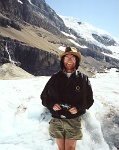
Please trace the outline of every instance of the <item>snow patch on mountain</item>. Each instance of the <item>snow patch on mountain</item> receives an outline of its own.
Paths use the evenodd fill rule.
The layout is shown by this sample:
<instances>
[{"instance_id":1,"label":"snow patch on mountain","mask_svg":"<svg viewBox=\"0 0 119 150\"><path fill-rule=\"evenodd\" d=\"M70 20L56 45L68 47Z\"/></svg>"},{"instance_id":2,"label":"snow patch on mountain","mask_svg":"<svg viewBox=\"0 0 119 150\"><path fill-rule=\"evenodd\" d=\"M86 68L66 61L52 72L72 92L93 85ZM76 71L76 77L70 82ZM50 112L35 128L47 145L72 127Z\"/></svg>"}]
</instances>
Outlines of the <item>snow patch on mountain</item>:
<instances>
[{"instance_id":1,"label":"snow patch on mountain","mask_svg":"<svg viewBox=\"0 0 119 150\"><path fill-rule=\"evenodd\" d=\"M32 6L31 0L28 0L28 1Z\"/></svg>"},{"instance_id":2,"label":"snow patch on mountain","mask_svg":"<svg viewBox=\"0 0 119 150\"><path fill-rule=\"evenodd\" d=\"M108 54L104 53L103 54L117 59L119 60L119 46L108 46L108 48L111 52L112 50L112 54Z\"/></svg>"},{"instance_id":3,"label":"snow patch on mountain","mask_svg":"<svg viewBox=\"0 0 119 150\"><path fill-rule=\"evenodd\" d=\"M78 43L71 39L68 39L68 40L77 46L79 46L81 48L88 48L85 46L79 45Z\"/></svg>"},{"instance_id":4,"label":"snow patch on mountain","mask_svg":"<svg viewBox=\"0 0 119 150\"><path fill-rule=\"evenodd\" d=\"M73 38L76 39L76 37L75 36L71 34L71 35L62 31L63 34L65 35Z\"/></svg>"},{"instance_id":5,"label":"snow patch on mountain","mask_svg":"<svg viewBox=\"0 0 119 150\"><path fill-rule=\"evenodd\" d=\"M17 2L18 2L22 4L24 3L20 0L17 0Z\"/></svg>"},{"instance_id":6,"label":"snow patch on mountain","mask_svg":"<svg viewBox=\"0 0 119 150\"><path fill-rule=\"evenodd\" d=\"M17 2L21 3L22 4L24 3L20 0L17 0ZM32 0L26 0L32 5L33 5L31 1Z\"/></svg>"}]
</instances>

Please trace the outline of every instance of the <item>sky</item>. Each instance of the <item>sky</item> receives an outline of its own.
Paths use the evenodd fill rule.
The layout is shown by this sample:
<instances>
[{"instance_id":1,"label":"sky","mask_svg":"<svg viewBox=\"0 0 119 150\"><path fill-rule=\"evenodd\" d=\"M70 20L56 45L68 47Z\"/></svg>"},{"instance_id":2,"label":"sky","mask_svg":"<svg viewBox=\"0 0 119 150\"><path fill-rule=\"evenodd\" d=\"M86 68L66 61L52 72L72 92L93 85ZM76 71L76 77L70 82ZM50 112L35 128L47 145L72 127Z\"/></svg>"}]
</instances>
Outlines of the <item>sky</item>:
<instances>
[{"instance_id":1,"label":"sky","mask_svg":"<svg viewBox=\"0 0 119 150\"><path fill-rule=\"evenodd\" d=\"M49 79L49 77L45 77L41 76L41 77L32 78L28 79L12 80L0 80L0 150L56 150L57 146L53 138L50 137L49 132L49 122L51 118L50 114L47 110L42 104L40 99L40 95L46 83ZM119 145L119 128L118 123L119 111L118 107L119 87L117 83L119 77L119 73L115 69L111 69L111 70L104 74L97 74L95 78L90 78L91 83L94 95L94 103L92 107L88 110L87 110L86 114L82 116L82 123L83 139L77 142L77 146L76 150L87 150L85 149L92 150L116 150ZM106 143L110 143L111 148L108 147L110 146ZM105 142L104 134L107 140Z\"/></svg>"},{"instance_id":2,"label":"sky","mask_svg":"<svg viewBox=\"0 0 119 150\"><path fill-rule=\"evenodd\" d=\"M46 2L57 14L65 16L69 16L74 17L80 19L80 20L91 24L98 28L102 29L108 32L114 36L118 38L119 38L119 0L72 0L58 0L60 1L52 0L45 0Z\"/></svg>"}]
</instances>

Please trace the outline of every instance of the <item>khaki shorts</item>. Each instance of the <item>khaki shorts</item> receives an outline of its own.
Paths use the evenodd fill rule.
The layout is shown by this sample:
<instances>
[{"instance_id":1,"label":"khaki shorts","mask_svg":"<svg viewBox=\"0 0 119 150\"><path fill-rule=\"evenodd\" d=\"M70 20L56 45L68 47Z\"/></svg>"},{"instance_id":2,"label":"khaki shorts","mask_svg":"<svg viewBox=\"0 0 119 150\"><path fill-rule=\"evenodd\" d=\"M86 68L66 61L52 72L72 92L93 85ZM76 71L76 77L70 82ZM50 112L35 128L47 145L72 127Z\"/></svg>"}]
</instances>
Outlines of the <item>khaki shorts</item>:
<instances>
[{"instance_id":1,"label":"khaki shorts","mask_svg":"<svg viewBox=\"0 0 119 150\"><path fill-rule=\"evenodd\" d=\"M63 138L73 140L81 140L82 138L82 134L81 121L81 117L75 117L77 118L69 119L61 119L53 118L51 119L50 124L49 131L51 136L55 138Z\"/></svg>"}]
</instances>

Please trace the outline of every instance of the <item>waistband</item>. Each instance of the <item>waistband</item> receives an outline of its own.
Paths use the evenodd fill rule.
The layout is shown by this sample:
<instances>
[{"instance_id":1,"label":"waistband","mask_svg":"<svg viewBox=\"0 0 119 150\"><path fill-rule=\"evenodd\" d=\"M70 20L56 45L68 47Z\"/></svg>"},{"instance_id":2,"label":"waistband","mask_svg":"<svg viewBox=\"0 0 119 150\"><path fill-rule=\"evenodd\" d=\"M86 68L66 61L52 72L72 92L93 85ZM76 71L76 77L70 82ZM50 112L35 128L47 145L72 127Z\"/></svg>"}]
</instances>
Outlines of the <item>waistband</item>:
<instances>
[{"instance_id":1,"label":"waistband","mask_svg":"<svg viewBox=\"0 0 119 150\"><path fill-rule=\"evenodd\" d=\"M80 111L76 114L64 115L66 114L59 114L55 115L57 114L52 114L53 119L54 118L63 119L72 119L78 117L82 115L87 111L83 110L81 111Z\"/></svg>"},{"instance_id":2,"label":"waistband","mask_svg":"<svg viewBox=\"0 0 119 150\"><path fill-rule=\"evenodd\" d=\"M79 115L71 116L59 115L61 116L52 116L53 118L62 119L72 119L78 117L79 117Z\"/></svg>"}]
</instances>

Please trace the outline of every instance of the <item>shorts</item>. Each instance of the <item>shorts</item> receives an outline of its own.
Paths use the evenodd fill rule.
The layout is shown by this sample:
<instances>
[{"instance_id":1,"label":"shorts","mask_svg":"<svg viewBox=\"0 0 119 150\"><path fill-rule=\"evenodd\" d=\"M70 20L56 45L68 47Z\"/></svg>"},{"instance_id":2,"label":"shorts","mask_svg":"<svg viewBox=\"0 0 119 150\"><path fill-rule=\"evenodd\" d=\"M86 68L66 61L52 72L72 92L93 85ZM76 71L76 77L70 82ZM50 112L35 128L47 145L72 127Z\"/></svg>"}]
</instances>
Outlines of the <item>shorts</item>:
<instances>
[{"instance_id":1,"label":"shorts","mask_svg":"<svg viewBox=\"0 0 119 150\"><path fill-rule=\"evenodd\" d=\"M49 131L50 135L55 138L63 138L73 140L81 140L83 135L82 134L81 121L81 117L75 117L77 118L68 119L64 119L52 118L50 122Z\"/></svg>"}]
</instances>

